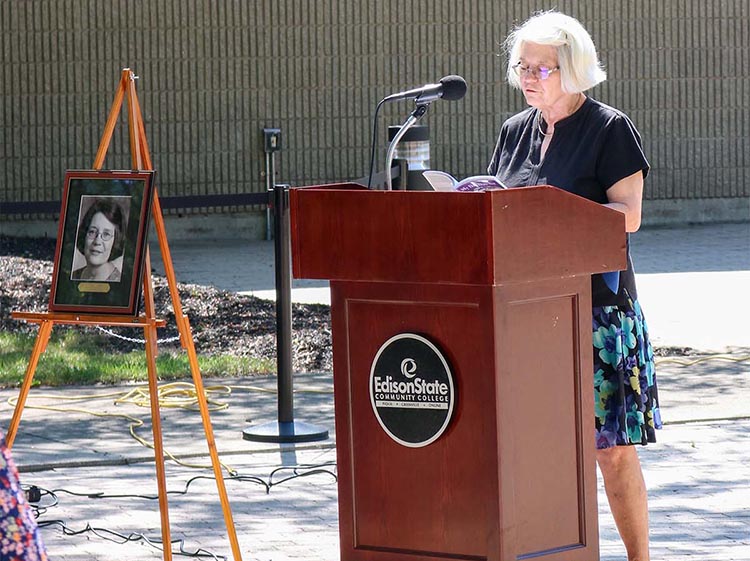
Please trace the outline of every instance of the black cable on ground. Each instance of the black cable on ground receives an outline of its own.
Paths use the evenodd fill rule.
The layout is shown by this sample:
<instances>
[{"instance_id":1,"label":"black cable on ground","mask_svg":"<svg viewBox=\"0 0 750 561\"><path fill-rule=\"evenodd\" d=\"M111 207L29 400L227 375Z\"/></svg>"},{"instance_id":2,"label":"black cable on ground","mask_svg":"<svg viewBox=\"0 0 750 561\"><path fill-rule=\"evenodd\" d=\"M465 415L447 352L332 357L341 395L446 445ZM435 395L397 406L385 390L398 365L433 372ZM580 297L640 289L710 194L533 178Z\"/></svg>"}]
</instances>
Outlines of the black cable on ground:
<instances>
[{"instance_id":1,"label":"black cable on ground","mask_svg":"<svg viewBox=\"0 0 750 561\"><path fill-rule=\"evenodd\" d=\"M163 543L161 538L153 538L137 532L132 532L126 535L109 529L94 527L87 523L83 529L77 530L72 529L62 520L57 519L53 520L39 521L37 525L41 528L56 526L60 528L65 536L75 536L87 533L91 533L105 540L122 545L131 542L137 542L141 541L151 546L159 551L163 551ZM208 558L217 561L226 561L228 557L217 555L200 547L194 551L186 551L183 539L175 539L171 541L173 554L191 558ZM174 546L179 546L179 550L175 550Z\"/></svg>"},{"instance_id":2,"label":"black cable on ground","mask_svg":"<svg viewBox=\"0 0 750 561\"><path fill-rule=\"evenodd\" d=\"M73 496L99 500L108 499L133 498L148 500L158 500L158 495L132 494L107 494L100 492L76 492L61 488L52 490L44 489L35 485L22 487L33 511L39 528L59 527L65 536L73 536L89 533L106 540L121 544L141 541L163 552L163 544L161 538L154 538L138 532L132 532L126 535L106 528L94 527L87 523L85 527L79 530L72 529L61 519L46 520L38 520L49 509L59 504L58 494L63 493ZM337 482L337 475L331 468L335 468L336 462L330 461L318 464L283 466L273 469L266 479L254 476L234 475L224 480L245 481L261 485L265 488L266 494L270 493L271 488L299 478L320 474L328 474ZM227 557L217 555L202 548L192 551L186 551L183 538L173 541L173 554L191 558L207 558L216 561L226 561ZM191 478L186 482L183 491L167 491L167 495L186 495L193 482L200 479L215 480L214 476L200 475ZM293 473L274 482L274 477L288 469ZM180 548L175 552L175 545Z\"/></svg>"},{"instance_id":3,"label":"black cable on ground","mask_svg":"<svg viewBox=\"0 0 750 561\"><path fill-rule=\"evenodd\" d=\"M314 475L323 474L329 475L337 482L337 474L331 468L335 468L336 462L331 461L318 464L283 466L273 469L266 479L255 476L237 474L224 478L224 481L250 482L263 486L268 495L271 488L293 480ZM100 492L76 492L61 488L47 492L55 496L59 493L64 493L69 495L94 499L140 498L146 500L158 500L158 495L132 494L107 494ZM214 475L198 475L189 479L182 490L168 490L166 495L185 495L194 481L202 479L215 480ZM292 471L292 475L285 477L277 481L273 479L278 473L287 470Z\"/></svg>"}]
</instances>

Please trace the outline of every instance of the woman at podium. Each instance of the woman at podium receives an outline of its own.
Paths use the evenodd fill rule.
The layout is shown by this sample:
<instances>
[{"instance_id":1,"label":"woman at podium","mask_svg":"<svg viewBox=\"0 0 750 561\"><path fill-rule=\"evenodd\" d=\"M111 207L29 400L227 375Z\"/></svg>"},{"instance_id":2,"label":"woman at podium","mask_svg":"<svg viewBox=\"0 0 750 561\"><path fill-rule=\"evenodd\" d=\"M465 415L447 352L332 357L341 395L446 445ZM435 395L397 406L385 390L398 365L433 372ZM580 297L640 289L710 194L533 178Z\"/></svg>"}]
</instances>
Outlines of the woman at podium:
<instances>
[{"instance_id":1,"label":"woman at podium","mask_svg":"<svg viewBox=\"0 0 750 561\"><path fill-rule=\"evenodd\" d=\"M529 107L508 119L502 126L487 172L509 186L551 185L623 212L628 233L640 227L642 191L650 167L643 152L640 134L625 113L593 99L585 92L606 79L590 35L578 21L561 13L551 11L535 15L513 31L506 42L508 54L507 80L512 86L521 90ZM611 509L630 561L649 560L647 493L635 445L655 442L655 428L661 428L653 355L645 320L638 302L630 251L626 271L594 275L592 281L595 413L597 455Z\"/></svg>"}]
</instances>

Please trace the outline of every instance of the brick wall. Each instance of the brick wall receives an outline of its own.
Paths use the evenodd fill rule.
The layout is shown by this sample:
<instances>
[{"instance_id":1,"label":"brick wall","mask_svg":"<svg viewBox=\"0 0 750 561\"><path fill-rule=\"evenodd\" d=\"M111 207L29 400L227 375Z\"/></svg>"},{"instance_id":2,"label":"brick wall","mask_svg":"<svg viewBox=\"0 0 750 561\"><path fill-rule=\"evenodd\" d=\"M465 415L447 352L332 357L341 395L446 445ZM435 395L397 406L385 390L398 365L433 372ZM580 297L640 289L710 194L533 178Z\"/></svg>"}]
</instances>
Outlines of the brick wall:
<instances>
[{"instance_id":1,"label":"brick wall","mask_svg":"<svg viewBox=\"0 0 750 561\"><path fill-rule=\"evenodd\" d=\"M532 1L456 0L255 0L0 0L2 63L0 67L0 202L58 200L65 168L90 168L123 66L139 74L138 90L162 196L245 193L265 190L262 127L281 127L284 145L276 160L277 180L298 185L362 177L368 169L372 116L377 101L387 94L434 81L447 74L461 74L470 86L462 102L435 102L423 122L431 127L432 167L466 175L484 171L502 119L523 108L522 95L505 84L501 43L513 25L549 3ZM703 0L559 0L557 8L579 18L592 34L610 76L592 95L629 113L641 131L653 169L645 191L647 202L665 201L672 205L713 199L744 204L750 194L750 0L707 2ZM386 125L402 123L412 108L410 101L387 105L379 118L378 168L384 164ZM130 165L125 127L121 122L104 167L122 168ZM234 212L244 209L220 208L209 212Z\"/></svg>"}]
</instances>

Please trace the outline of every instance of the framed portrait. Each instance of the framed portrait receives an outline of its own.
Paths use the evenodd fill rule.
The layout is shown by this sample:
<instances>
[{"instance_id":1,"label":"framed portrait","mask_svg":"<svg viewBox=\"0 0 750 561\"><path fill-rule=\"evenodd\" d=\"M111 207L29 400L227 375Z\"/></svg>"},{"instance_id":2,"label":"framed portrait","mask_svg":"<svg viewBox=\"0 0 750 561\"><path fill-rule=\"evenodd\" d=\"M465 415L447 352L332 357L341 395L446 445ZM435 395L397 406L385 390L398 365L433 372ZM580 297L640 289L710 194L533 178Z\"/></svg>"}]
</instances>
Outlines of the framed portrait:
<instances>
[{"instance_id":1,"label":"framed portrait","mask_svg":"<svg viewBox=\"0 0 750 561\"><path fill-rule=\"evenodd\" d=\"M59 312L117 314L135 316L139 308L151 209L154 175L154 171L120 171L68 170L66 174L51 287L49 309Z\"/></svg>"}]
</instances>

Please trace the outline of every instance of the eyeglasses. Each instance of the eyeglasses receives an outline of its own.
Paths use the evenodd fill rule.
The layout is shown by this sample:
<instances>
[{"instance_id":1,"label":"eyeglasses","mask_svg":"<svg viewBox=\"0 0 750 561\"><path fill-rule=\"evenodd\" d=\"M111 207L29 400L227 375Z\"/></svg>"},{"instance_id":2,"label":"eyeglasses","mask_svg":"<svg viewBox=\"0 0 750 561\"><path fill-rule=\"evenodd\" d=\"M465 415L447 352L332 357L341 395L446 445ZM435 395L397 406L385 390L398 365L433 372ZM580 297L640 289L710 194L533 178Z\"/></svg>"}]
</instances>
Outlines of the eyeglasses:
<instances>
[{"instance_id":1,"label":"eyeglasses","mask_svg":"<svg viewBox=\"0 0 750 561\"><path fill-rule=\"evenodd\" d=\"M519 77L523 77L525 75L531 75L534 79L541 80L545 80L549 78L550 74L560 69L560 67L549 68L544 66L539 66L535 67L531 66L526 66L519 62L511 67Z\"/></svg>"},{"instance_id":2,"label":"eyeglasses","mask_svg":"<svg viewBox=\"0 0 750 561\"><path fill-rule=\"evenodd\" d=\"M113 232L106 230L101 232L96 228L90 228L86 233L87 239L93 240L100 237L103 242L107 242L111 240L114 236Z\"/></svg>"}]
</instances>

